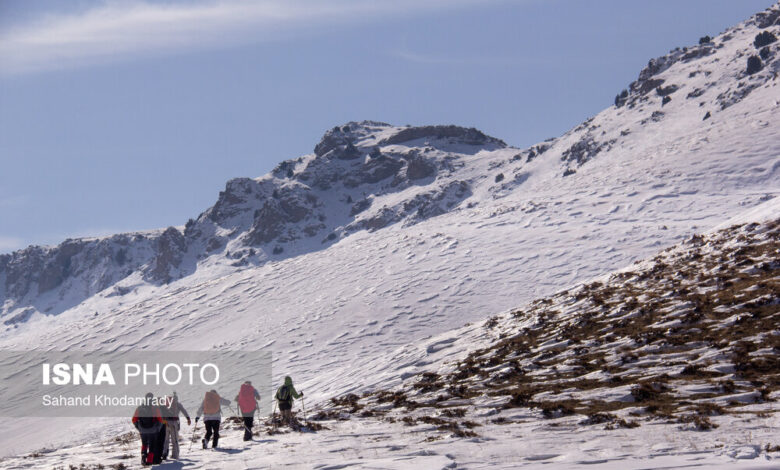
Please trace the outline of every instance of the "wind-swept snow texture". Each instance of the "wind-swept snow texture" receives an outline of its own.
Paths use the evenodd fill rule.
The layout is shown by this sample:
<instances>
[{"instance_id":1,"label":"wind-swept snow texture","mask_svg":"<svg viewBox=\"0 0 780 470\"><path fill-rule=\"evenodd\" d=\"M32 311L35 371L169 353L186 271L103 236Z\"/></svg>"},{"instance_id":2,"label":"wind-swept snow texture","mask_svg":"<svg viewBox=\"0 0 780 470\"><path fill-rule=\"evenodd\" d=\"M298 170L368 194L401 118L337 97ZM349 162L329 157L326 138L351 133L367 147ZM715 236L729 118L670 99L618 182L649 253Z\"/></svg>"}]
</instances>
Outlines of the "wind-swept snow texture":
<instances>
[{"instance_id":1,"label":"wind-swept snow texture","mask_svg":"<svg viewBox=\"0 0 780 470\"><path fill-rule=\"evenodd\" d=\"M575 468L594 465L612 469L669 468L778 468L776 399L780 397L780 368L777 355L780 278L780 218L766 220L755 212L746 223L692 238L643 262L471 325L455 329L392 353L407 380L395 387L339 396L311 408L301 434L267 420L255 430L255 443L240 442L243 430L238 417L225 420L221 451L201 450L197 444L203 430L183 433L197 443L177 465L193 468L436 468ZM96 444L77 446L6 460L7 468L55 468L69 465L130 464L140 442L133 432ZM764 210L777 217L780 199L765 204Z\"/></svg>"},{"instance_id":2,"label":"wind-swept snow texture","mask_svg":"<svg viewBox=\"0 0 780 470\"><path fill-rule=\"evenodd\" d=\"M314 153L281 163L272 173L259 178L230 180L215 205L182 227L96 239L70 240L56 247L33 247L0 257L0 347L62 349L270 349L275 355L274 372L293 375L312 403L344 393L385 388L402 383L405 364L396 357L397 349L625 266L776 197L780 188L780 50L777 42L758 48L753 44L758 33L780 34L777 5L704 43L652 60L613 105L564 135L521 151L476 130L449 126L399 127L367 121L342 125L326 133ZM0 449L7 454L82 440L99 431L80 423L45 424L15 423L0 439ZM761 70L747 69L748 57L761 57ZM496 453L512 454L511 448L497 447ZM117 433L128 425L118 423L110 428Z\"/></svg>"}]
</instances>

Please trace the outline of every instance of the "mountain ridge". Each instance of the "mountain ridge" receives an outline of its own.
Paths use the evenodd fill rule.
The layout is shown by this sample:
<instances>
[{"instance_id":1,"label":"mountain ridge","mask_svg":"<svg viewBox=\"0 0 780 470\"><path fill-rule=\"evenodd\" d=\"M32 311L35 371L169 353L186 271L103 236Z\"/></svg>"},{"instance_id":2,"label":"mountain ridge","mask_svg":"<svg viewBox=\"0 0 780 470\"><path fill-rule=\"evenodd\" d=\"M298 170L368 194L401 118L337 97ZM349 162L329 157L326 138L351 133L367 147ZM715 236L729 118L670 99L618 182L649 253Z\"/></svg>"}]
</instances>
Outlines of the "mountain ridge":
<instances>
[{"instance_id":1,"label":"mountain ridge","mask_svg":"<svg viewBox=\"0 0 780 470\"><path fill-rule=\"evenodd\" d=\"M293 374L309 400L321 401L374 384L385 387L410 376L397 368L407 358L397 348L413 347L465 323L483 321L488 314L507 310L643 259L780 195L780 118L774 74L778 44L772 42L762 70L746 77L748 57L762 52L752 43L761 31L757 24L746 22L728 31L729 41L716 36L714 53L685 62L680 60L655 76L679 87L666 97L651 89L633 108L612 106L562 136L524 150L450 143L448 137L382 144L382 159L371 164L371 150L389 134L405 129L376 123L353 144L364 158L354 158L348 143L335 138L336 146L292 160L276 174L233 182L218 210L205 211L187 226L200 245L179 250L187 228L168 230L166 257L155 245L167 230L138 235L140 268L98 292L101 276L90 277L91 261L83 263L76 256L53 271L53 284L64 266L72 273L84 271L81 281L69 274L58 286L38 296L36 275L47 266L43 254L15 279L27 287L29 297L9 300L3 292L3 321L30 309L26 315L0 329L0 346L21 351L34 345L55 350L262 350L274 353L274 370ZM89 431L68 424L43 426L45 433L21 421L10 425L8 449L79 440ZM245 237L275 226L290 240L279 244L283 252L275 254L276 241L253 247ZM267 202L283 215L280 225L257 226L255 214ZM718 95L759 82L742 100L720 110ZM465 180L470 196L429 197ZM420 205L404 206L419 197L417 204L446 211L434 217L416 217ZM409 179L409 163L417 158L436 163L435 174L425 177L425 166L414 164ZM308 238L303 230L309 222L327 225ZM379 225L349 231L350 224L372 220ZM113 259L113 246L105 245L98 259ZM204 251L215 238L214 252L199 260L194 254ZM0 289L6 289L7 271L0 270ZM354 185L385 172L386 179ZM688 99L686 94L706 86L705 93ZM116 423L111 429L124 433L127 423ZM306 194L316 195L320 202L307 202ZM272 197L277 184L287 189ZM430 344L433 353L446 344ZM307 173L309 182L293 178ZM293 199L286 212L282 200ZM109 283L113 270L102 272ZM320 190L314 181L331 186ZM293 209L300 202L306 212Z\"/></svg>"},{"instance_id":2,"label":"mountain ridge","mask_svg":"<svg viewBox=\"0 0 780 470\"><path fill-rule=\"evenodd\" d=\"M545 185L555 176L569 177L599 154L621 148L633 131L632 124L650 128L699 106L700 127L762 86L775 86L780 66L774 33L779 9L777 5L716 37L702 39L698 45L676 49L649 62L627 89L615 98L614 117L603 111L560 136L519 150L474 128L438 125L397 127L377 121L350 122L327 131L311 154L281 162L267 175L257 178L230 179L212 207L186 223L183 230L177 227L98 238L70 239L55 247L32 247L0 256L0 316L8 325L23 321L34 313L58 313L140 271L146 282L165 284L193 273L204 259L219 254L225 263L238 268L324 248L360 230L375 231L399 222L409 225L448 212L469 198L469 205L481 203L474 195L476 185L486 186L478 177L458 177L458 169L471 164L469 156L492 153L482 176L501 184L486 197L502 197L527 182ZM73 288L66 281L77 281L83 294L65 302L41 302L39 297L55 290L61 299ZM758 54L762 69L749 73L745 60ZM549 166L528 170L534 163L547 158ZM401 199L384 203L388 195L405 193ZM684 67L688 74L671 73ZM548 176L531 178L547 170Z\"/></svg>"}]
</instances>

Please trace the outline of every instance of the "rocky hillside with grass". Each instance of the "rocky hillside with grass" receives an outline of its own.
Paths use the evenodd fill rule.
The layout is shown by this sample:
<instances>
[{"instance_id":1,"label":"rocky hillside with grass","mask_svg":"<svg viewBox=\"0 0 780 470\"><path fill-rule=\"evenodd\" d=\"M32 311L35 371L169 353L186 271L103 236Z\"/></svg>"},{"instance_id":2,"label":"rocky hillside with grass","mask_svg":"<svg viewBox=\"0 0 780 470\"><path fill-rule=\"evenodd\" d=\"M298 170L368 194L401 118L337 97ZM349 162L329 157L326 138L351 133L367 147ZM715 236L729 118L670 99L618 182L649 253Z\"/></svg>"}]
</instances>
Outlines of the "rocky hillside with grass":
<instances>
[{"instance_id":1,"label":"rocky hillside with grass","mask_svg":"<svg viewBox=\"0 0 780 470\"><path fill-rule=\"evenodd\" d=\"M736 225L710 234L694 236L648 260L467 327L429 342L426 350L433 356L446 343L458 360L433 362L406 376L401 386L336 397L316 414L316 419L370 419L406 423L412 432L422 426L430 440L453 434L462 437L478 436L488 424L507 425L532 418L551 420L568 417L583 426L600 426L605 429L632 428L651 423L669 423L704 431L729 423L733 416L765 416L777 412L776 400L780 395L780 240L780 218L764 222Z\"/></svg>"}]
</instances>

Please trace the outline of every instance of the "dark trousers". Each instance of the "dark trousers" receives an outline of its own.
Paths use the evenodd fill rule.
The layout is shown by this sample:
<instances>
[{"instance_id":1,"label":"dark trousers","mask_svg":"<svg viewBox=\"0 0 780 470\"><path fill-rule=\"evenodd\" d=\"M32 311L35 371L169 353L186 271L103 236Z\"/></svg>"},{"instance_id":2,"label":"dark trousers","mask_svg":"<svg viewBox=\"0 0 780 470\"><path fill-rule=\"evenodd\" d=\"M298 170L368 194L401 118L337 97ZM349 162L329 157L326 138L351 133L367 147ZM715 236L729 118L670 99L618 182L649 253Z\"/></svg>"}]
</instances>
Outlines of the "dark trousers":
<instances>
[{"instance_id":1,"label":"dark trousers","mask_svg":"<svg viewBox=\"0 0 780 470\"><path fill-rule=\"evenodd\" d=\"M252 416L243 416L244 432L244 436L243 440L248 441L252 439L252 429L254 420Z\"/></svg>"},{"instance_id":2,"label":"dark trousers","mask_svg":"<svg viewBox=\"0 0 780 470\"><path fill-rule=\"evenodd\" d=\"M157 434L153 432L140 432L142 446L141 450L142 454L142 462L146 464L152 464L154 456L154 450L157 437Z\"/></svg>"},{"instance_id":3,"label":"dark trousers","mask_svg":"<svg viewBox=\"0 0 780 470\"><path fill-rule=\"evenodd\" d=\"M212 447L216 448L218 445L219 436L220 420L205 420L204 423L206 429L206 433L204 439L205 443L208 443L209 439L213 436L213 443Z\"/></svg>"},{"instance_id":4,"label":"dark trousers","mask_svg":"<svg viewBox=\"0 0 780 470\"><path fill-rule=\"evenodd\" d=\"M160 430L165 433L165 428L160 423L156 423L152 428L143 428L139 427L142 447L141 449L142 455L142 463L146 465L150 465L154 463L159 463L160 453L161 449L158 443Z\"/></svg>"},{"instance_id":5,"label":"dark trousers","mask_svg":"<svg viewBox=\"0 0 780 470\"><path fill-rule=\"evenodd\" d=\"M167 425L163 424L157 434L154 435L154 444L152 445L153 459L153 463L158 464L162 462L163 452L163 445L165 437L166 431L166 426Z\"/></svg>"}]
</instances>

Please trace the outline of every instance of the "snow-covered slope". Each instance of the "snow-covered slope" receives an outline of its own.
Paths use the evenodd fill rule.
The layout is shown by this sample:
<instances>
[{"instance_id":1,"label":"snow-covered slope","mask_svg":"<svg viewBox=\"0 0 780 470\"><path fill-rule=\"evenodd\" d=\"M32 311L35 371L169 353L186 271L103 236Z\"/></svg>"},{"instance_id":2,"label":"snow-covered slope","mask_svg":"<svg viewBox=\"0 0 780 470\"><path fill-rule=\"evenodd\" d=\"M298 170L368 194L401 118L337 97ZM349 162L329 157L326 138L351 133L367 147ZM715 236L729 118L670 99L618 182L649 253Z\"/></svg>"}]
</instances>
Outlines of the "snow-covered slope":
<instances>
[{"instance_id":1,"label":"snow-covered slope","mask_svg":"<svg viewBox=\"0 0 780 470\"><path fill-rule=\"evenodd\" d=\"M448 126L398 127L372 122L350 123L327 132L312 154L285 162L264 178L231 180L215 205L180 229L69 242L54 248L33 248L0 257L0 294L5 331L0 332L0 348L23 349L33 345L54 349L174 349L269 348L275 353L275 371L293 373L314 400L399 381L397 368L387 366L398 348L624 266L776 196L780 188L780 103L778 41L758 49L753 42L761 31L778 35L777 5L765 15L752 18L705 43L652 61L625 95L613 105L561 137L520 151L475 130ZM2 450L7 453L77 439L83 429L66 435L64 425L51 434L22 431L2 436ZM748 57L764 55L759 72L747 74Z\"/></svg>"},{"instance_id":2,"label":"snow-covered slope","mask_svg":"<svg viewBox=\"0 0 780 470\"><path fill-rule=\"evenodd\" d=\"M775 199L740 217L741 224L691 238L644 261L481 321L374 358L379 370L392 370L397 377L359 395L349 393L311 407L300 434L266 420L255 431L255 443L240 442L243 429L238 418L227 418L220 451L189 449L176 465L202 469L265 468L499 468L536 467L575 468L597 464L599 468L620 469L695 467L706 468L776 468L780 452L775 432L780 422L775 403L780 394L780 367L777 353L780 336L775 328L780 314L780 199ZM51 468L71 466L90 469L111 464L133 466L137 460L138 438L131 432L94 443L7 459L4 468ZM196 445L201 435L193 429Z\"/></svg>"}]
</instances>

